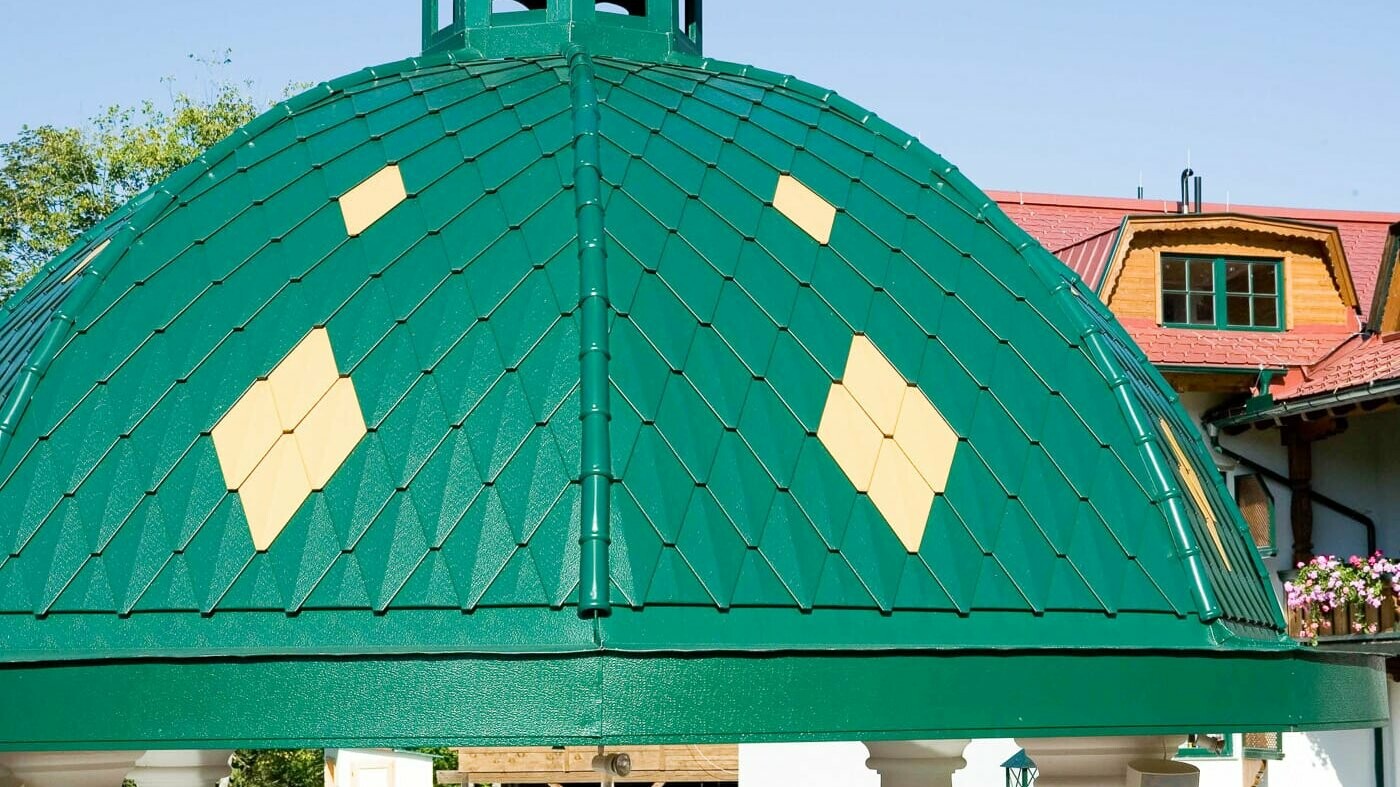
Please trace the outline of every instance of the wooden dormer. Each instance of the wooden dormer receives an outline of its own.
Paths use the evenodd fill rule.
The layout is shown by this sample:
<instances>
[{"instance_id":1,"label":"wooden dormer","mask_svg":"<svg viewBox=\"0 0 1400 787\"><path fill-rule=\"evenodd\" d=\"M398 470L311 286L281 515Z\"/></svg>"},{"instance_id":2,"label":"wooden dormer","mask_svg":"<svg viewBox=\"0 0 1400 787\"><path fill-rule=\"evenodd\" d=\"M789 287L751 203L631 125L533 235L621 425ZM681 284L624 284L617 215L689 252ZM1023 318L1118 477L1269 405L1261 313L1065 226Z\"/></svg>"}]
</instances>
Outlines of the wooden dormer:
<instances>
[{"instance_id":1,"label":"wooden dormer","mask_svg":"<svg viewBox=\"0 0 1400 787\"><path fill-rule=\"evenodd\" d=\"M1146 318L1166 327L1208 328L1282 331L1311 326L1357 329L1360 325L1358 300L1339 233L1335 228L1289 220L1228 213L1126 216L1109 260L1098 294L1119 318ZM1264 328L1225 318L1225 282L1207 280L1218 294L1213 325L1205 296L1179 284L1183 259L1190 265L1216 265L1217 279L1224 277L1225 264L1232 273L1247 268L1257 271L1264 296L1257 296ZM1201 305L1201 314L1180 312L1183 297ZM1264 307L1280 309L1277 320L1270 321ZM1232 309L1244 299L1230 290ZM1168 278L1169 292L1164 296L1164 269Z\"/></svg>"},{"instance_id":2,"label":"wooden dormer","mask_svg":"<svg viewBox=\"0 0 1400 787\"><path fill-rule=\"evenodd\" d=\"M1400 276L1396 275L1396 267L1400 260L1400 221L1390 227L1382 257L1376 291L1368 321L1368 327L1372 332L1385 334L1400 331Z\"/></svg>"}]
</instances>

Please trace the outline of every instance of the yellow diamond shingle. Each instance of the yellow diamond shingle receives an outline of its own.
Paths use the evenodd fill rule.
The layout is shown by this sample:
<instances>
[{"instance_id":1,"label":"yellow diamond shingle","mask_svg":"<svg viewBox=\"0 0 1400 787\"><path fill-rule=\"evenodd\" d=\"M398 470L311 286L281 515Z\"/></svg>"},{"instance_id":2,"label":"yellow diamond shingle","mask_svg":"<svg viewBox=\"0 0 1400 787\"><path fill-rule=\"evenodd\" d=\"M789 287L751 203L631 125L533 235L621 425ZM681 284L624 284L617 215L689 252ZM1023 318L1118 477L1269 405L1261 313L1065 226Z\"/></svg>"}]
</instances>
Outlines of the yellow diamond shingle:
<instances>
[{"instance_id":1,"label":"yellow diamond shingle","mask_svg":"<svg viewBox=\"0 0 1400 787\"><path fill-rule=\"evenodd\" d=\"M780 175L773 200L773 206L821 244L826 245L829 241L836 213L833 206L801 182L788 175Z\"/></svg>"},{"instance_id":2,"label":"yellow diamond shingle","mask_svg":"<svg viewBox=\"0 0 1400 787\"><path fill-rule=\"evenodd\" d=\"M254 546L259 551L266 550L312 491L294 439L291 435L283 435L239 489L239 495L250 529Z\"/></svg>"},{"instance_id":3,"label":"yellow diamond shingle","mask_svg":"<svg viewBox=\"0 0 1400 787\"><path fill-rule=\"evenodd\" d=\"M348 235L357 236L385 215L406 198L406 189L398 165L389 165L352 189L340 198L339 202Z\"/></svg>"},{"instance_id":4,"label":"yellow diamond shingle","mask_svg":"<svg viewBox=\"0 0 1400 787\"><path fill-rule=\"evenodd\" d=\"M323 489L334 473L350 454L366 433L367 429L352 381L348 378L340 378L297 427L294 436L312 489Z\"/></svg>"},{"instance_id":5,"label":"yellow diamond shingle","mask_svg":"<svg viewBox=\"0 0 1400 787\"><path fill-rule=\"evenodd\" d=\"M858 491L868 491L883 438L879 430L844 387L838 383L832 385L818 428L818 437Z\"/></svg>"},{"instance_id":6,"label":"yellow diamond shingle","mask_svg":"<svg viewBox=\"0 0 1400 787\"><path fill-rule=\"evenodd\" d=\"M910 386L879 349L864 335L855 335L852 340L842 381L831 386L818 428L818 438L858 491L866 494L909 552L918 551L936 494L943 493L958 449L958 436L919 387Z\"/></svg>"},{"instance_id":7,"label":"yellow diamond shingle","mask_svg":"<svg viewBox=\"0 0 1400 787\"><path fill-rule=\"evenodd\" d=\"M283 433L277 413L271 386L265 381L256 381L237 401L212 429L212 436L227 489L237 490Z\"/></svg>"},{"instance_id":8,"label":"yellow diamond shingle","mask_svg":"<svg viewBox=\"0 0 1400 787\"><path fill-rule=\"evenodd\" d=\"M893 439L884 439L882 443L869 493L872 502L909 552L918 552L934 498L934 493L922 476Z\"/></svg>"},{"instance_id":9,"label":"yellow diamond shingle","mask_svg":"<svg viewBox=\"0 0 1400 787\"><path fill-rule=\"evenodd\" d=\"M1165 419L1159 419L1159 426L1167 441L1176 461L1179 472L1187 492L1200 513L1211 536L1214 546L1221 558L1227 571L1234 571L1218 530L1218 523L1212 506L1194 466L1189 460L1168 423Z\"/></svg>"},{"instance_id":10,"label":"yellow diamond shingle","mask_svg":"<svg viewBox=\"0 0 1400 787\"><path fill-rule=\"evenodd\" d=\"M894 433L903 400L909 387L903 377L866 336L857 335L853 338L842 380L843 384L884 435L891 437Z\"/></svg>"},{"instance_id":11,"label":"yellow diamond shingle","mask_svg":"<svg viewBox=\"0 0 1400 787\"><path fill-rule=\"evenodd\" d=\"M91 251L76 265L62 277L61 281L66 282L77 276L98 256L110 246L111 239L103 240L96 248Z\"/></svg>"},{"instance_id":12,"label":"yellow diamond shingle","mask_svg":"<svg viewBox=\"0 0 1400 787\"><path fill-rule=\"evenodd\" d=\"M903 401L894 434L895 441L934 492L943 493L953 463L958 443L957 435L919 388L909 388Z\"/></svg>"},{"instance_id":13,"label":"yellow diamond shingle","mask_svg":"<svg viewBox=\"0 0 1400 787\"><path fill-rule=\"evenodd\" d=\"M323 328L316 328L309 333L268 376L283 431L292 431L339 378L327 331Z\"/></svg>"},{"instance_id":14,"label":"yellow diamond shingle","mask_svg":"<svg viewBox=\"0 0 1400 787\"><path fill-rule=\"evenodd\" d=\"M256 381L212 429L216 452L228 488L239 495L256 549L266 550L313 491L321 490L368 431L351 378L338 376L328 332L317 327L308 333L268 375L268 379Z\"/></svg>"}]
</instances>

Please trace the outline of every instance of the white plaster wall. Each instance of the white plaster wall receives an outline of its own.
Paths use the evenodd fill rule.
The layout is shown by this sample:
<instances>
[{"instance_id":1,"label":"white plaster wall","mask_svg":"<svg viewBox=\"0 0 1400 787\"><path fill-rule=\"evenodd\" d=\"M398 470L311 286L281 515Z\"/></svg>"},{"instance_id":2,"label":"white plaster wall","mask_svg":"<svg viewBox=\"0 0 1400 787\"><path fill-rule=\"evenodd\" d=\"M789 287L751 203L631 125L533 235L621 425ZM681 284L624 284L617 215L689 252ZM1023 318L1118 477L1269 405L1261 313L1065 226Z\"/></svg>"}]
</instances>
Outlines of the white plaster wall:
<instances>
[{"instance_id":1,"label":"white plaster wall","mask_svg":"<svg viewBox=\"0 0 1400 787\"><path fill-rule=\"evenodd\" d=\"M879 787L878 775L864 766L869 753L863 743L836 743L748 744L739 745L739 787Z\"/></svg>"}]
</instances>

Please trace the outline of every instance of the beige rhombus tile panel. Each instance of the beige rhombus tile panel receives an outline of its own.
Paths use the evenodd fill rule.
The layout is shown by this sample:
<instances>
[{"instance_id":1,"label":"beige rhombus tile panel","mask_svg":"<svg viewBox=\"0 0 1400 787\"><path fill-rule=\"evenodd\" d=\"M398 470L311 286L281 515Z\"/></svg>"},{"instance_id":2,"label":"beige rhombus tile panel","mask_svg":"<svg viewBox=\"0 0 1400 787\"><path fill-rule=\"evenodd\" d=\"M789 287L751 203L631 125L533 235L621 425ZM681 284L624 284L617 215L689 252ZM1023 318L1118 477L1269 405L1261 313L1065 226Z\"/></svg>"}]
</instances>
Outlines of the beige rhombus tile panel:
<instances>
[{"instance_id":1,"label":"beige rhombus tile panel","mask_svg":"<svg viewBox=\"0 0 1400 787\"><path fill-rule=\"evenodd\" d=\"M873 504L909 551L918 551L936 493L944 490L956 453L959 438L919 388L911 386L872 342L864 335L855 335L852 341L842 381L831 386L818 429L818 438L858 491L868 493Z\"/></svg>"},{"instance_id":2,"label":"beige rhombus tile panel","mask_svg":"<svg viewBox=\"0 0 1400 787\"><path fill-rule=\"evenodd\" d=\"M838 383L832 385L818 428L818 437L858 491L867 492L883 439L881 432L844 386Z\"/></svg>"},{"instance_id":3,"label":"beige rhombus tile panel","mask_svg":"<svg viewBox=\"0 0 1400 787\"><path fill-rule=\"evenodd\" d=\"M398 165L389 165L342 196L339 201L348 235L357 236L380 219L406 198L406 190Z\"/></svg>"},{"instance_id":4,"label":"beige rhombus tile panel","mask_svg":"<svg viewBox=\"0 0 1400 787\"><path fill-rule=\"evenodd\" d=\"M934 499L934 493L922 476L893 439L885 439L882 444L869 494L872 501L908 551L918 552Z\"/></svg>"},{"instance_id":5,"label":"beige rhombus tile panel","mask_svg":"<svg viewBox=\"0 0 1400 787\"><path fill-rule=\"evenodd\" d=\"M265 381L256 381L239 399L213 428L212 433L217 455L227 488L237 490L283 433L278 416L271 385Z\"/></svg>"},{"instance_id":6,"label":"beige rhombus tile panel","mask_svg":"<svg viewBox=\"0 0 1400 787\"><path fill-rule=\"evenodd\" d=\"M804 231L824 246L829 241L837 209L801 182L788 175L780 175L773 200L773 206L796 224Z\"/></svg>"},{"instance_id":7,"label":"beige rhombus tile panel","mask_svg":"<svg viewBox=\"0 0 1400 787\"><path fill-rule=\"evenodd\" d=\"M103 241L95 248L91 251L75 266L62 277L61 281L66 282L77 276L98 256L107 249L111 242L109 239Z\"/></svg>"},{"instance_id":8,"label":"beige rhombus tile panel","mask_svg":"<svg viewBox=\"0 0 1400 787\"><path fill-rule=\"evenodd\" d=\"M959 442L957 435L919 388L908 388L904 398L894 436L895 441L930 487L937 493L943 492L953 464Z\"/></svg>"},{"instance_id":9,"label":"beige rhombus tile panel","mask_svg":"<svg viewBox=\"0 0 1400 787\"><path fill-rule=\"evenodd\" d=\"M316 490L323 489L335 472L343 463L366 433L367 428L351 378L340 378L297 427L294 436L304 464L307 477L312 488Z\"/></svg>"},{"instance_id":10,"label":"beige rhombus tile panel","mask_svg":"<svg viewBox=\"0 0 1400 787\"><path fill-rule=\"evenodd\" d=\"M339 378L327 331L323 327L312 330L268 376L268 381L271 386L282 429L288 431L294 429Z\"/></svg>"},{"instance_id":11,"label":"beige rhombus tile panel","mask_svg":"<svg viewBox=\"0 0 1400 787\"><path fill-rule=\"evenodd\" d=\"M283 435L240 488L239 495L250 529L255 548L260 551L267 549L312 491L294 439L291 435Z\"/></svg>"},{"instance_id":12,"label":"beige rhombus tile panel","mask_svg":"<svg viewBox=\"0 0 1400 787\"><path fill-rule=\"evenodd\" d=\"M1159 426L1169 445L1190 498L1202 516L1211 535L1214 546L1220 556L1227 571L1234 571L1218 529L1218 523L1212 506L1194 466L1189 460L1165 419L1159 421Z\"/></svg>"},{"instance_id":13,"label":"beige rhombus tile panel","mask_svg":"<svg viewBox=\"0 0 1400 787\"><path fill-rule=\"evenodd\" d=\"M842 381L844 385L885 436L890 436L894 434L902 403L909 386L902 376L868 338L857 334L852 341Z\"/></svg>"},{"instance_id":14,"label":"beige rhombus tile panel","mask_svg":"<svg viewBox=\"0 0 1400 787\"><path fill-rule=\"evenodd\" d=\"M328 332L322 327L311 330L270 373L267 380L256 381L212 429L216 452L228 488L239 495L256 549L265 551L312 492L323 489L368 431L352 380L339 376Z\"/></svg>"}]
</instances>

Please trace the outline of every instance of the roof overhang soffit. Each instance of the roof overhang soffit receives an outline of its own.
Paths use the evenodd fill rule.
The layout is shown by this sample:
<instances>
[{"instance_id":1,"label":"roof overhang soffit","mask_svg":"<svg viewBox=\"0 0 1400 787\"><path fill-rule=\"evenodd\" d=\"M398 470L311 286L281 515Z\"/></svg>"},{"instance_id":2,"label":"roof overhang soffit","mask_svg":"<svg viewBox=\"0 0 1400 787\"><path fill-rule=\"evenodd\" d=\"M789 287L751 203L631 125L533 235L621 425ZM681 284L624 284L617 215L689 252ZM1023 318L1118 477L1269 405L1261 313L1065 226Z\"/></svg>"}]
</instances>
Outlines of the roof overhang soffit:
<instances>
[{"instance_id":1,"label":"roof overhang soffit","mask_svg":"<svg viewBox=\"0 0 1400 787\"><path fill-rule=\"evenodd\" d=\"M1135 236L1144 232L1180 233L1186 242L1193 233L1219 230L1227 230L1314 241L1323 246L1326 263L1334 278L1343 302L1352 309L1359 309L1359 302L1339 232L1333 227L1303 222L1230 213L1178 214L1164 216L1127 216L1109 258L1105 273L1095 291L1101 295L1112 290L1121 272Z\"/></svg>"}]
</instances>

